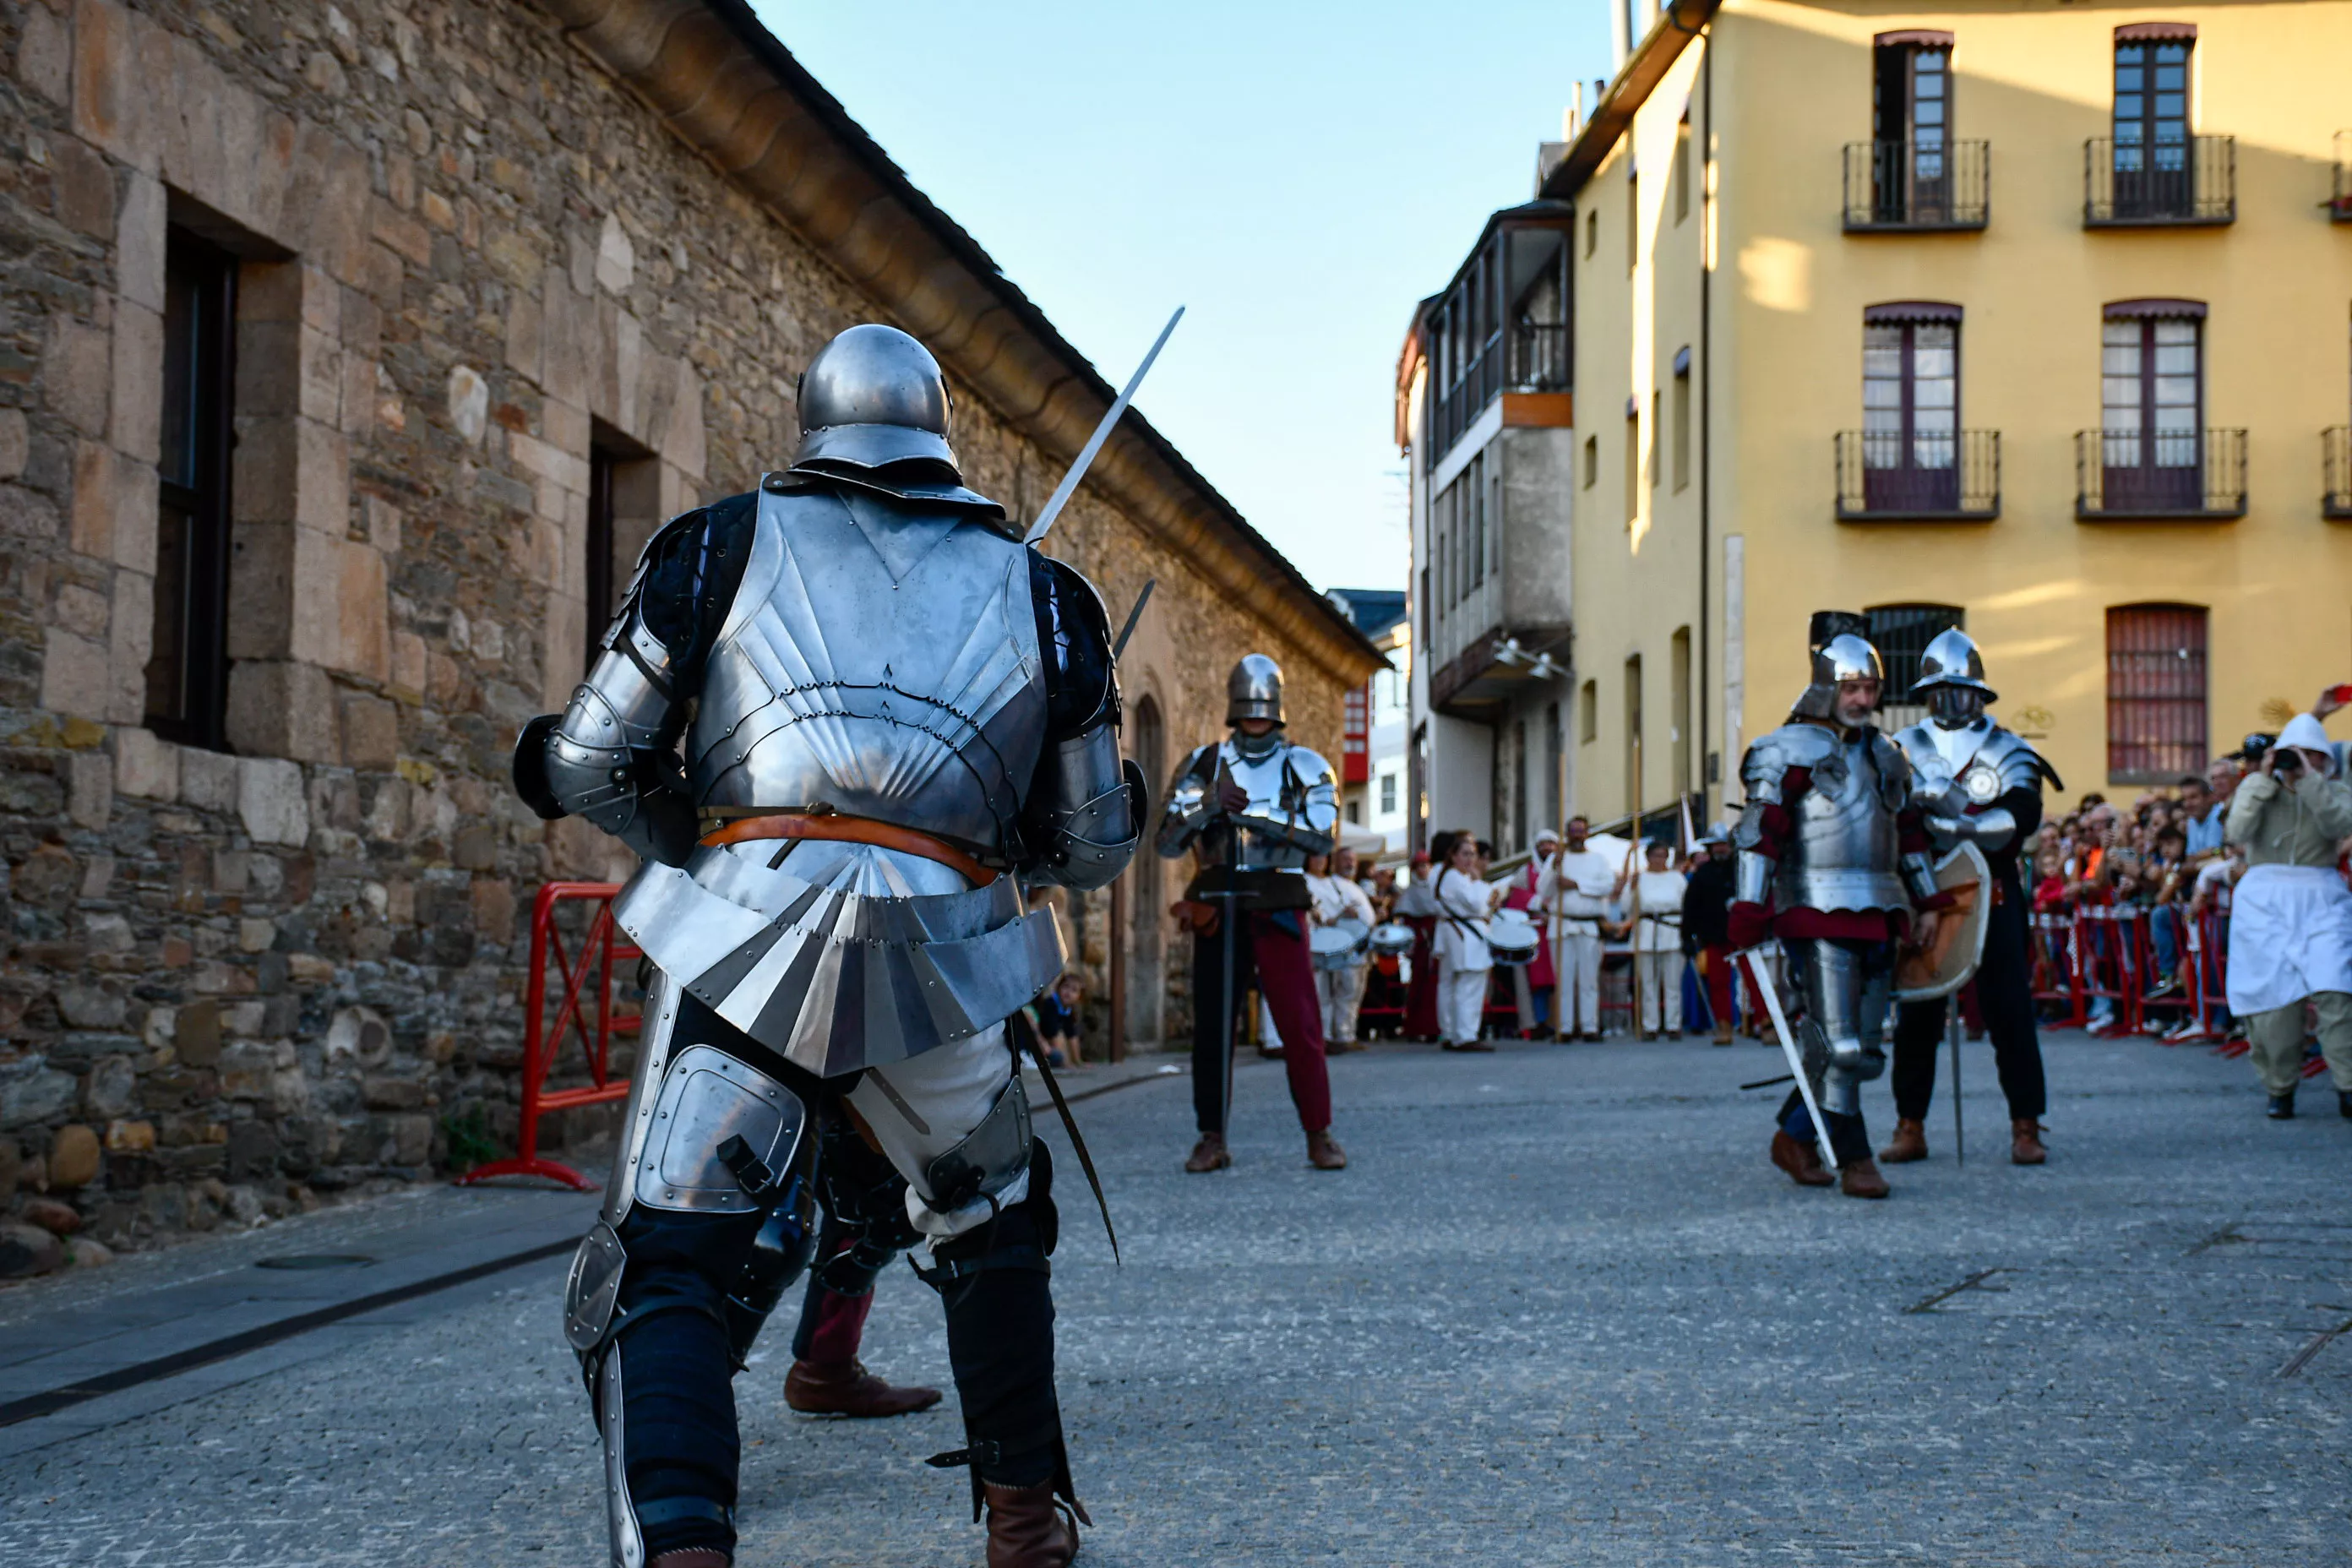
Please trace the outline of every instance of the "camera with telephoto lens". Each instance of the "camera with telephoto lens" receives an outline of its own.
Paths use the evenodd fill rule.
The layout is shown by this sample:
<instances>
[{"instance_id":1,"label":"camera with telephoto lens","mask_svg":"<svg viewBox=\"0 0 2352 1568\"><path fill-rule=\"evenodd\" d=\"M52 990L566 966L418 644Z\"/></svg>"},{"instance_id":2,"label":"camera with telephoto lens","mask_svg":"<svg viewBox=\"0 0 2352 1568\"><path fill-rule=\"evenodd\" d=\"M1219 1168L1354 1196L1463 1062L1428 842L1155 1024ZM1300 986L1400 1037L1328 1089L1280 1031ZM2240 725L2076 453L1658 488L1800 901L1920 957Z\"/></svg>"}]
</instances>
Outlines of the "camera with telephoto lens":
<instances>
[{"instance_id":1,"label":"camera with telephoto lens","mask_svg":"<svg viewBox=\"0 0 2352 1568\"><path fill-rule=\"evenodd\" d=\"M2263 756L2275 745L2276 736L2266 732L2252 732L2245 737L2238 755L2250 772L2260 767Z\"/></svg>"}]
</instances>

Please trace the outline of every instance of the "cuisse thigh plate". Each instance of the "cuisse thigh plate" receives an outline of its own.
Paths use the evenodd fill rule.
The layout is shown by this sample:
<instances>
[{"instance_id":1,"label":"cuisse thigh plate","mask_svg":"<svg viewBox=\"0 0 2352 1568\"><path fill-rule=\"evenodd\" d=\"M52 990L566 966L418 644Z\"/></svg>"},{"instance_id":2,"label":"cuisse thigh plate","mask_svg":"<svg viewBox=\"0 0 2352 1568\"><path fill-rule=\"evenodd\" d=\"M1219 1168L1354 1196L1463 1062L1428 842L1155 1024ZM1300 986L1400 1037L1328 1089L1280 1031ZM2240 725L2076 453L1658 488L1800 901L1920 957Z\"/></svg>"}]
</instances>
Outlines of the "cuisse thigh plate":
<instances>
[{"instance_id":1,"label":"cuisse thigh plate","mask_svg":"<svg viewBox=\"0 0 2352 1568\"><path fill-rule=\"evenodd\" d=\"M790 1168L806 1131L806 1110L783 1083L710 1046L696 1045L677 1053L663 1078L633 1177L635 1201L651 1207L699 1212L749 1213L760 1206L717 1155L719 1146L739 1134L772 1173Z\"/></svg>"}]
</instances>

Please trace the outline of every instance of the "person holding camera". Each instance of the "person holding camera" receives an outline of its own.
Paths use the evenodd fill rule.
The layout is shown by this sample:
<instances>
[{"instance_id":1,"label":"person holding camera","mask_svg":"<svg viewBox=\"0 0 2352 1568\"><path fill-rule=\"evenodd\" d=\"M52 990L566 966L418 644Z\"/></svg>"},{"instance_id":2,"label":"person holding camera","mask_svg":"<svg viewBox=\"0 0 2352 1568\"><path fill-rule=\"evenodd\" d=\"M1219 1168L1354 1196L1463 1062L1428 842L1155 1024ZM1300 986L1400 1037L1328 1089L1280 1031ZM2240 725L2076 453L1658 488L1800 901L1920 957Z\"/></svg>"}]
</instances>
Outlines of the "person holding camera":
<instances>
[{"instance_id":1,"label":"person holding camera","mask_svg":"<svg viewBox=\"0 0 2352 1568\"><path fill-rule=\"evenodd\" d=\"M2352 833L2352 794L2320 720L2342 705L2332 688L2311 712L2295 716L2273 743L2247 745L2260 761L2236 789L2225 825L2229 843L2244 847L2248 868L2236 887L2230 930L2227 998L2231 1012L2244 1021L2252 1057L2269 1097L2268 1114L2273 1120L2292 1119L2302 1066L2305 1002L2317 1013L2319 1036L2345 1117L2352 1120L2352 897L2336 868L2337 844Z\"/></svg>"}]
</instances>

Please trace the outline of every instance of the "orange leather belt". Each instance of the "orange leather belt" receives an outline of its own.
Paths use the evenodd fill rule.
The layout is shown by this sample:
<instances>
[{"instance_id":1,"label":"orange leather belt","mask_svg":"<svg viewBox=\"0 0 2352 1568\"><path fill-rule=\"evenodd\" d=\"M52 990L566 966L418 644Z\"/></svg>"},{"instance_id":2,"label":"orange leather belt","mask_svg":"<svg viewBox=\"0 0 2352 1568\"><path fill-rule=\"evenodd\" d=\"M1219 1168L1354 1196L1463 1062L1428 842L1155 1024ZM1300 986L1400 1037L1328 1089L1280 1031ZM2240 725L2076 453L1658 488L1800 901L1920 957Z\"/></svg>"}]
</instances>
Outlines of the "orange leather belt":
<instances>
[{"instance_id":1,"label":"orange leather belt","mask_svg":"<svg viewBox=\"0 0 2352 1568\"><path fill-rule=\"evenodd\" d=\"M815 815L793 810L741 816L704 835L698 842L706 847L752 840L777 839L840 841L865 844L915 855L952 868L979 888L991 885L1001 874L943 840L919 831L872 819L843 815Z\"/></svg>"}]
</instances>

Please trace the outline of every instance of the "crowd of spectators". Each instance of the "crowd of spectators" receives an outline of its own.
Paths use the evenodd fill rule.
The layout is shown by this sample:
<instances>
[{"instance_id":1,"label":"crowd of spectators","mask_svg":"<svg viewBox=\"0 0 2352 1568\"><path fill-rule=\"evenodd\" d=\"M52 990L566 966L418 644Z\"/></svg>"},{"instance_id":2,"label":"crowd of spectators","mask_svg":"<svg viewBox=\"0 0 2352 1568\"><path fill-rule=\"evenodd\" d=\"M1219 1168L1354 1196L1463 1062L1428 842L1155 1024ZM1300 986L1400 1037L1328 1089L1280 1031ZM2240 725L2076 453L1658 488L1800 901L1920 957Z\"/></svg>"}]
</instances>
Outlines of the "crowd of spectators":
<instances>
[{"instance_id":1,"label":"crowd of spectators","mask_svg":"<svg viewBox=\"0 0 2352 1568\"><path fill-rule=\"evenodd\" d=\"M2141 913L2147 916L2151 964L2139 978L2147 1000L2160 1000L2190 988L2189 923L2208 912L2227 914L2231 887L2245 868L2243 849L2224 841L2229 803L2245 772L2242 755L2215 758L2203 776L2184 776L2169 788L2150 791L2124 809L2096 792L2084 794L2070 810L2046 817L2028 847L2032 908L2035 914L2065 915L2094 908ZM2090 1004L2091 1019L2101 1023L2113 1014L2114 997L2097 996Z\"/></svg>"}]
</instances>

